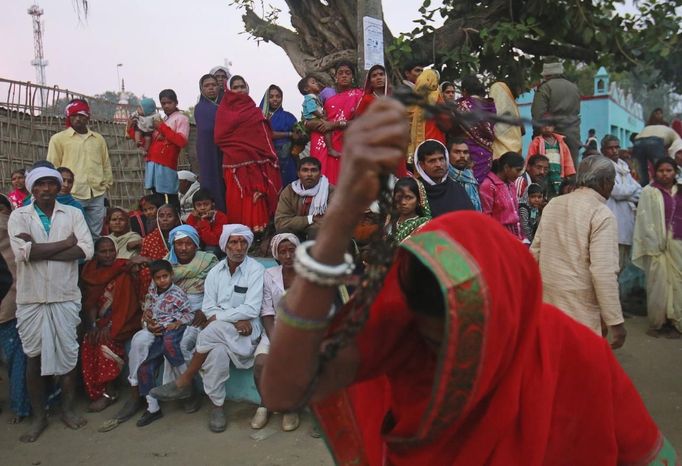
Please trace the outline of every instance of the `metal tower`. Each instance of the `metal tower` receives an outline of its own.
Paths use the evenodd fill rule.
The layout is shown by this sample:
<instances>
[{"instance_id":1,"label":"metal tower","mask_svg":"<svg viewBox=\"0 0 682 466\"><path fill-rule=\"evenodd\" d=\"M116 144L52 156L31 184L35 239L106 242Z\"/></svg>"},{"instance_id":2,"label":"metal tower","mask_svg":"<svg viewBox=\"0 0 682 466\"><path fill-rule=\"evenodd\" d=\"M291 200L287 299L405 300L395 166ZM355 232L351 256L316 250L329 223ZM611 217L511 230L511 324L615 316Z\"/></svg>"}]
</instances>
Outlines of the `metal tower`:
<instances>
[{"instance_id":1,"label":"metal tower","mask_svg":"<svg viewBox=\"0 0 682 466\"><path fill-rule=\"evenodd\" d=\"M43 44L43 27L41 17L44 14L43 9L36 4L33 4L28 10L28 14L32 16L33 20L34 50L35 58L31 61L31 65L35 67L36 73L37 83L41 85L46 85L46 78L45 69L48 64L48 61L44 59Z\"/></svg>"}]
</instances>

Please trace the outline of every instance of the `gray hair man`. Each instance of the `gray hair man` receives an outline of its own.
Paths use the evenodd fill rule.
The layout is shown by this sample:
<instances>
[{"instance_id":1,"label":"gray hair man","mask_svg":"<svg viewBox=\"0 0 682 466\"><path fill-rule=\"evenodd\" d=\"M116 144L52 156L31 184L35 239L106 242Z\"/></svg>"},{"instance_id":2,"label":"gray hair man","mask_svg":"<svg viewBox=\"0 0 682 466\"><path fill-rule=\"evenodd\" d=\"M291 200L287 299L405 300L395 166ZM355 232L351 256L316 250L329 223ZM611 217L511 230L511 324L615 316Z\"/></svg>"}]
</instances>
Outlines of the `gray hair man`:
<instances>
[{"instance_id":1,"label":"gray hair man","mask_svg":"<svg viewBox=\"0 0 682 466\"><path fill-rule=\"evenodd\" d=\"M614 214L618 225L619 267L621 272L625 267L631 263L631 251L633 239L636 209L642 189L640 185L632 176L628 163L620 159L620 143L618 138L610 134L603 137L601 143L601 153L612 162L616 172L614 187L607 201L607 205Z\"/></svg>"},{"instance_id":2,"label":"gray hair man","mask_svg":"<svg viewBox=\"0 0 682 466\"><path fill-rule=\"evenodd\" d=\"M256 347L261 337L260 311L263 297L265 267L246 254L255 239L249 227L239 224L224 225L219 244L227 257L210 270L205 280L202 310L207 319L205 327L198 334L194 353L187 369L174 381L152 389L149 394L161 401L190 398L192 394L192 379L201 371L204 390L212 403L209 420L209 429L214 432L223 432L227 426L223 406L226 395L225 386L230 374L230 361L238 370L253 367Z\"/></svg>"},{"instance_id":3,"label":"gray hair man","mask_svg":"<svg viewBox=\"0 0 682 466\"><path fill-rule=\"evenodd\" d=\"M615 183L616 171L612 162L604 156L593 156L583 160L579 166L576 181L577 189L572 193L553 198L545 208L530 251L539 262L543 278L544 300L556 306L573 318L589 327L598 335L602 335L602 322L612 331L612 348L618 348L624 344L626 333L619 298L617 275L619 271L618 232L616 218L606 204Z\"/></svg>"}]
</instances>

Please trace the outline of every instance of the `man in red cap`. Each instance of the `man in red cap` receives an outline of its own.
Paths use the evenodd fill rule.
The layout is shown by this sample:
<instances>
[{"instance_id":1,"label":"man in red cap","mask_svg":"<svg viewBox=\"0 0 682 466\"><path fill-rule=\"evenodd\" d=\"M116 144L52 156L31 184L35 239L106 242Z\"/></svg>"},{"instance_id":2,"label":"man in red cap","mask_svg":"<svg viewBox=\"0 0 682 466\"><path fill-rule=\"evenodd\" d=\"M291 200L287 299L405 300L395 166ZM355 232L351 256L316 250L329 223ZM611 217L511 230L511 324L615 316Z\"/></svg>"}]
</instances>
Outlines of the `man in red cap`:
<instances>
[{"instance_id":1,"label":"man in red cap","mask_svg":"<svg viewBox=\"0 0 682 466\"><path fill-rule=\"evenodd\" d=\"M66 107L66 129L52 136L49 143L47 158L55 167L68 167L74 174L74 182L71 194L82 205L85 218L94 240L98 239L102 230L106 211L104 200L106 192L113 184L113 178L107 145L103 137L99 134L89 129L90 109L86 101L82 99L73 99Z\"/></svg>"}]
</instances>

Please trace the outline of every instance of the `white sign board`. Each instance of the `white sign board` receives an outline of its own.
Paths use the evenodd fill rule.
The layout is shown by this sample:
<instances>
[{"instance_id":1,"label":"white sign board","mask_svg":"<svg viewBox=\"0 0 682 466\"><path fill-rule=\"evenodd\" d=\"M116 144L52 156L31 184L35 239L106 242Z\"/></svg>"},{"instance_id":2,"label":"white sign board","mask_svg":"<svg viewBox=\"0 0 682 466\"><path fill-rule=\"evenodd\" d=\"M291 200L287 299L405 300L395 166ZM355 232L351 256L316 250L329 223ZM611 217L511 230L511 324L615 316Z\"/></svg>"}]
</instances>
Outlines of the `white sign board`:
<instances>
[{"instance_id":1,"label":"white sign board","mask_svg":"<svg viewBox=\"0 0 682 466\"><path fill-rule=\"evenodd\" d=\"M383 21L379 19L367 16L363 17L364 56L364 69L368 70L375 65L384 65L384 51L383 28Z\"/></svg>"}]
</instances>

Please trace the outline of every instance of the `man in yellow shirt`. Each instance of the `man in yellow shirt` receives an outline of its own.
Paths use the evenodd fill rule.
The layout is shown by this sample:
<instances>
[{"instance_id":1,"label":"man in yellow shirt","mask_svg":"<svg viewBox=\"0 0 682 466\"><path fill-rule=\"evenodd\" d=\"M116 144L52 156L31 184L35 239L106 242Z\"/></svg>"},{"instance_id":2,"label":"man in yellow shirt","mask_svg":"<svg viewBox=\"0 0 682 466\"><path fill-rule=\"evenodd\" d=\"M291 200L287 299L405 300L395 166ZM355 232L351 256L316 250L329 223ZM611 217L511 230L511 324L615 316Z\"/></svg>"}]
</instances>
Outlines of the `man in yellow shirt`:
<instances>
[{"instance_id":1,"label":"man in yellow shirt","mask_svg":"<svg viewBox=\"0 0 682 466\"><path fill-rule=\"evenodd\" d=\"M104 199L106 192L113 184L113 176L106 142L100 134L90 130L88 126L90 115L90 110L87 102L81 99L74 99L66 106L66 121L67 129L52 136L49 143L47 158L55 167L67 167L76 175L71 194L82 205L85 218L94 240L98 239L102 230L106 213Z\"/></svg>"}]
</instances>

